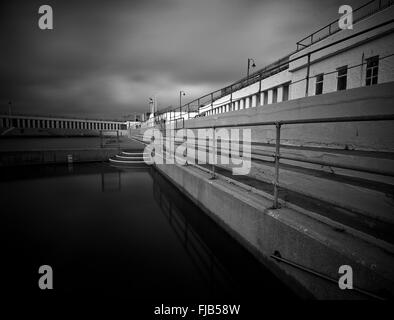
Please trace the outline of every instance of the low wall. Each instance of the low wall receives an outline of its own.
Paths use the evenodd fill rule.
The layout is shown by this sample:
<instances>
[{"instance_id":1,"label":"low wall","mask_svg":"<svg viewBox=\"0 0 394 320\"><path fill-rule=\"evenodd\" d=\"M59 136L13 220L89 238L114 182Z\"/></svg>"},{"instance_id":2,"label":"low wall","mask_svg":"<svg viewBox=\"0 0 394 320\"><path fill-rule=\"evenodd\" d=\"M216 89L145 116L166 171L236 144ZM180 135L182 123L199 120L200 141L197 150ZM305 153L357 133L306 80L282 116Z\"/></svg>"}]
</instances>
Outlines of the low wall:
<instances>
[{"instance_id":1,"label":"low wall","mask_svg":"<svg viewBox=\"0 0 394 320\"><path fill-rule=\"evenodd\" d=\"M50 128L0 128L0 136L11 137L78 137L82 136L87 137L100 137L100 130L78 129L72 129ZM116 130L102 130L102 136L116 136L117 134ZM118 130L119 136L127 136L127 130Z\"/></svg>"},{"instance_id":2,"label":"low wall","mask_svg":"<svg viewBox=\"0 0 394 320\"><path fill-rule=\"evenodd\" d=\"M111 157L115 155L119 152L118 148L93 148L89 149L73 149L51 150L41 150L19 151L0 151L0 166L14 166L21 165L44 164L61 164L77 162L83 162L106 161Z\"/></svg>"}]
</instances>

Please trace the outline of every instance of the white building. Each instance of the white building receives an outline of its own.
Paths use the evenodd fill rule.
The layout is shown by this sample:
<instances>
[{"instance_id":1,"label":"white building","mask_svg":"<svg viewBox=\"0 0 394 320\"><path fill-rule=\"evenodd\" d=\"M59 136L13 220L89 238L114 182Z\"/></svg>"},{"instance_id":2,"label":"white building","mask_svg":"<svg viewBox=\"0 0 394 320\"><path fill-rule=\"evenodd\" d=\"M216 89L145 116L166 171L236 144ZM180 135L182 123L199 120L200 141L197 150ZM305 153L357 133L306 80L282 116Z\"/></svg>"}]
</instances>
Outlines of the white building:
<instances>
[{"instance_id":1,"label":"white building","mask_svg":"<svg viewBox=\"0 0 394 320\"><path fill-rule=\"evenodd\" d=\"M244 79L234 84L233 88L241 87L231 93L209 102L199 109L199 114L207 116L225 112L241 110L313 95L394 81L394 24L390 21L394 16L394 2L390 0L377 0L369 3L358 10L354 10L354 22L352 30L339 30L337 22L330 24L307 37L303 40L310 41L306 45L299 41L297 50L279 61L251 75L248 81ZM335 42L364 31L364 33L342 42L335 44ZM310 53L309 68L308 67L308 53ZM275 67L278 63L280 67Z\"/></svg>"}]
</instances>

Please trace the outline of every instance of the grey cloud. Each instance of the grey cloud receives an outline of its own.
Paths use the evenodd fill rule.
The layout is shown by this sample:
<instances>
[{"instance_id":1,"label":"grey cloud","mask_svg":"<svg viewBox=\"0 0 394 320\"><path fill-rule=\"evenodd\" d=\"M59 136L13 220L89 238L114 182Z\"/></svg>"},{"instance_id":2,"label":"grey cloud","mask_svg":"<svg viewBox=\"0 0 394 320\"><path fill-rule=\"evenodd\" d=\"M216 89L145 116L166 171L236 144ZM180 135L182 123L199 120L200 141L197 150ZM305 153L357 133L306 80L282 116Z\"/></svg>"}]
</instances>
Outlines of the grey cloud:
<instances>
[{"instance_id":1,"label":"grey cloud","mask_svg":"<svg viewBox=\"0 0 394 320\"><path fill-rule=\"evenodd\" d=\"M115 117L128 113L147 111L147 97L156 95L162 107L177 104L177 92L182 89L188 92L187 98L192 99L233 82L244 75L247 57L253 57L260 68L294 49L296 39L318 27L324 21L328 22L335 17L339 1L333 0L322 3L314 1L202 0L110 1L45 1L53 7L55 31L40 31L37 26L39 1L8 1L1 10L1 19L3 26L0 31L5 46L0 52L0 111L4 111L7 100L12 99L18 112L84 115Z\"/></svg>"}]
</instances>

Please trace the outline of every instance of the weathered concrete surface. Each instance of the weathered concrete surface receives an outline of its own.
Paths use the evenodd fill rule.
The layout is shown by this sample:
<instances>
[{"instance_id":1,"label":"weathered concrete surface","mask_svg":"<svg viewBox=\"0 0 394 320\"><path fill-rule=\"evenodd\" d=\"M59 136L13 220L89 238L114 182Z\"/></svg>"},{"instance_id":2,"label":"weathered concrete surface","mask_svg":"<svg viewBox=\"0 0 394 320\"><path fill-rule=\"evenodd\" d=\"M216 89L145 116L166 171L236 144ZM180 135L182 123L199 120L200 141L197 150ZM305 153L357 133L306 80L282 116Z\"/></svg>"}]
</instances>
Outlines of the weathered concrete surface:
<instances>
[{"instance_id":1,"label":"weathered concrete surface","mask_svg":"<svg viewBox=\"0 0 394 320\"><path fill-rule=\"evenodd\" d=\"M333 167L286 160L281 160L279 180L281 187L304 195L310 198L331 204L337 207L348 211L340 216L354 217L366 224L373 224L380 221L394 227L394 206L393 193L389 186L394 185L394 177L367 173L362 173L352 170L340 169ZM312 159L347 165L358 165L367 169L373 169L384 170L392 173L394 169L392 154L387 153L379 154L374 152L343 150L324 150L319 152L319 148L300 148L296 149L282 148L281 156L289 155L308 160ZM271 146L253 146L251 169L246 176L270 183L274 181L275 171L272 161L273 157L259 156L259 151L273 151ZM235 165L225 165L220 163L220 156L218 156L218 166L230 169ZM228 153L228 148L222 148L218 144L217 151ZM208 150L212 153L212 148L205 149L205 145L199 145L199 150ZM192 160L189 156L188 162L196 164L196 159ZM241 158L233 155L231 159L243 160ZM182 143L181 139L176 139L176 143Z\"/></svg>"},{"instance_id":2,"label":"weathered concrete surface","mask_svg":"<svg viewBox=\"0 0 394 320\"><path fill-rule=\"evenodd\" d=\"M280 168L279 181L281 186L286 189L296 191L315 199L318 199L348 210L359 215L360 220L365 216L371 218L390 224L394 227L394 204L393 193L387 191L387 187L383 188L376 185L365 180L358 181L338 174L320 175L310 170L298 170L292 167L284 167L283 164ZM275 173L275 169L273 165L269 163L253 161L249 176L260 180L269 182L274 181ZM220 165L221 167L228 168L234 167L231 165Z\"/></svg>"},{"instance_id":3,"label":"weathered concrete surface","mask_svg":"<svg viewBox=\"0 0 394 320\"><path fill-rule=\"evenodd\" d=\"M50 150L12 151L0 151L0 166L32 165L33 164L58 164L69 163L69 158L73 162L83 162L104 161L108 161L109 158L115 155L119 152L119 148L94 148L92 149L72 149Z\"/></svg>"},{"instance_id":4,"label":"weathered concrete surface","mask_svg":"<svg viewBox=\"0 0 394 320\"><path fill-rule=\"evenodd\" d=\"M258 107L229 112L185 121L185 128L193 128L203 126L211 127L219 125L237 125L248 124L253 122L276 121L333 117L379 115L394 114L394 82L374 86L351 89L346 91L329 93L322 95L299 99ZM283 125L281 133L281 143L291 145L325 147L344 149L394 151L394 127L391 121L380 121L375 123L368 123L364 122L296 125ZM275 131L273 126L252 127L252 142L275 143Z\"/></svg>"},{"instance_id":5,"label":"weathered concrete surface","mask_svg":"<svg viewBox=\"0 0 394 320\"><path fill-rule=\"evenodd\" d=\"M244 245L285 282L294 288L305 297L311 296L321 299L358 299L366 297L356 292L349 290L340 290L337 285L283 263L277 263L270 256L276 251L280 252L282 257L336 279L339 279L338 268L342 265L349 265L353 268L354 278L354 286L376 293L394 295L394 273L393 268L394 258L379 247L339 230L336 230L322 222L285 207L277 210L270 209L272 205L271 201L259 195L247 191L220 179L214 180L209 180L209 175L191 166L182 167L175 165L157 165L157 169L167 177L215 220Z\"/></svg>"}]
</instances>

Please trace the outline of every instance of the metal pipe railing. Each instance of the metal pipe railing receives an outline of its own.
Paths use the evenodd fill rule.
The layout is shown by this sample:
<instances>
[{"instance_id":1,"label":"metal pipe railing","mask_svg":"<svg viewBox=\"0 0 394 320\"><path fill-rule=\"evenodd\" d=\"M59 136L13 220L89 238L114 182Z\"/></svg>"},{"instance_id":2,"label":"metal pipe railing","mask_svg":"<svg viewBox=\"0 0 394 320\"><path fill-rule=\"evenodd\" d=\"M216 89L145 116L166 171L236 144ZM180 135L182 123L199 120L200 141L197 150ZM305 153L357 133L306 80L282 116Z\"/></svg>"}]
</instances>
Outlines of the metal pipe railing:
<instances>
[{"instance_id":1,"label":"metal pipe railing","mask_svg":"<svg viewBox=\"0 0 394 320\"><path fill-rule=\"evenodd\" d=\"M301 270L310 274L338 285L338 283L339 279L336 279L330 276L314 270L305 266L299 264L284 258L277 252L273 252L275 253L271 255L271 259L272 258L279 262L285 263L293 267ZM353 286L353 290L364 295L371 297L378 300L387 300L386 298L369 291Z\"/></svg>"},{"instance_id":2,"label":"metal pipe railing","mask_svg":"<svg viewBox=\"0 0 394 320\"><path fill-rule=\"evenodd\" d=\"M272 183L274 187L273 209L279 208L279 189L280 185L279 181L280 171L280 160L283 159L296 161L300 162L316 164L356 171L382 175L394 176L392 172L376 169L365 168L358 166L333 163L287 156L281 156L280 152L281 128L285 125L305 124L328 123L360 122L385 121L394 121L394 114L388 114L386 115L371 115L357 116L337 117L321 118L301 119L291 120L271 121L247 123L223 124L215 124L215 126L195 126L187 128L189 129L213 129L213 162L211 165L211 179L215 179L216 175L215 175L216 143L215 133L216 129L221 128L248 127L267 126L274 125L276 129L275 144L275 154L274 152L275 166L274 180Z\"/></svg>"},{"instance_id":3,"label":"metal pipe railing","mask_svg":"<svg viewBox=\"0 0 394 320\"><path fill-rule=\"evenodd\" d=\"M339 27L335 28L338 25L339 19L335 19L334 21L323 27L317 30L305 37L298 41L297 42L297 52L337 32L341 30ZM386 4L382 4L383 0L372 0L353 10L353 17L354 15L353 23L357 22L393 4L393 0L384 0ZM372 8L372 10L364 13L360 13L362 9L370 6L372 4L377 4L376 8ZM320 33L321 35L320 37L315 37ZM323 34L321 34L323 31L327 31ZM304 41L309 39L307 43Z\"/></svg>"}]
</instances>

